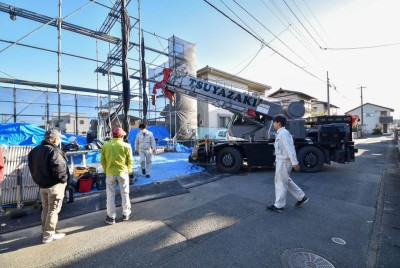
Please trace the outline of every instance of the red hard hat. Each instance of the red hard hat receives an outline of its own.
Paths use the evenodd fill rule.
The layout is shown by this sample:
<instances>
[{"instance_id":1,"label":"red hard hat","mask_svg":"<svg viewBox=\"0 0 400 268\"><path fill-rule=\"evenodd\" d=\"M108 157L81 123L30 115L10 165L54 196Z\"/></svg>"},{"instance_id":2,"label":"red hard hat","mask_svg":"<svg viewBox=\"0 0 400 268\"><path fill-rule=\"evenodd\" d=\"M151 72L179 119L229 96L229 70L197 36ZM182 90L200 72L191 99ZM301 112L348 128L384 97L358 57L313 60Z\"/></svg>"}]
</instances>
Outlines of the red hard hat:
<instances>
[{"instance_id":1,"label":"red hard hat","mask_svg":"<svg viewBox=\"0 0 400 268\"><path fill-rule=\"evenodd\" d=\"M121 128L114 128L112 132L114 137L124 137L126 134L126 132Z\"/></svg>"}]
</instances>

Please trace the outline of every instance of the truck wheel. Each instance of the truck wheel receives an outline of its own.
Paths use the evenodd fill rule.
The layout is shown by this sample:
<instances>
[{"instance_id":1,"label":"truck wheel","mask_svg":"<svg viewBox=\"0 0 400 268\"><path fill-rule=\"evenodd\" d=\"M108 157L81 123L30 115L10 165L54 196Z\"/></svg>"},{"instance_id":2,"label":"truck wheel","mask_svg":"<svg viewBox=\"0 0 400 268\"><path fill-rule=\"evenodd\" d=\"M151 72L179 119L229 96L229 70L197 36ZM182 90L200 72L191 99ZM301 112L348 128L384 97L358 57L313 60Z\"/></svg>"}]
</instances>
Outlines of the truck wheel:
<instances>
[{"instance_id":1,"label":"truck wheel","mask_svg":"<svg viewBox=\"0 0 400 268\"><path fill-rule=\"evenodd\" d=\"M324 163L324 155L322 151L318 148L313 146L307 146L300 148L300 149L297 154L297 156L299 163L301 171L309 173L316 172L320 171Z\"/></svg>"},{"instance_id":2,"label":"truck wheel","mask_svg":"<svg viewBox=\"0 0 400 268\"><path fill-rule=\"evenodd\" d=\"M218 171L226 173L234 173L238 172L241 167L243 163L243 159L241 154L238 149L237 149L233 147L225 147L217 154L217 158L216 163Z\"/></svg>"}]
</instances>

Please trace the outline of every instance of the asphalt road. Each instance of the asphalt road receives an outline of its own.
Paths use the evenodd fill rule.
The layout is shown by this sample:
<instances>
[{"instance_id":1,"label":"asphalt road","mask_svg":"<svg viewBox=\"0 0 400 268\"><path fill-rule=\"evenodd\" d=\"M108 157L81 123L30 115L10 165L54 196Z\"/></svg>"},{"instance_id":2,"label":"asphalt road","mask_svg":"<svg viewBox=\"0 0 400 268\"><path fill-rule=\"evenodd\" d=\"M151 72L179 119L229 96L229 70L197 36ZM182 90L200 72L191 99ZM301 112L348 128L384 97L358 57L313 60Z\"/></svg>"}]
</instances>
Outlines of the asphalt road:
<instances>
[{"instance_id":1,"label":"asphalt road","mask_svg":"<svg viewBox=\"0 0 400 268\"><path fill-rule=\"evenodd\" d=\"M105 210L61 221L58 225L59 231L68 233L65 238L45 245L41 243L41 231L39 226L3 235L4 241L0 243L0 267L206 267L372 267L376 264L378 252L371 245L377 244L376 227L376 215L381 183L388 158L389 138L382 137L358 140L356 146L359 150L354 163L325 166L322 172L309 174L305 173L292 173L292 178L306 193L311 200L301 208L293 208L296 201L290 194L284 214L265 211L265 205L274 201L273 170L253 170L189 189L191 193L141 203L133 204L134 219L127 222L119 222L112 226L104 226Z\"/></svg>"}]
</instances>

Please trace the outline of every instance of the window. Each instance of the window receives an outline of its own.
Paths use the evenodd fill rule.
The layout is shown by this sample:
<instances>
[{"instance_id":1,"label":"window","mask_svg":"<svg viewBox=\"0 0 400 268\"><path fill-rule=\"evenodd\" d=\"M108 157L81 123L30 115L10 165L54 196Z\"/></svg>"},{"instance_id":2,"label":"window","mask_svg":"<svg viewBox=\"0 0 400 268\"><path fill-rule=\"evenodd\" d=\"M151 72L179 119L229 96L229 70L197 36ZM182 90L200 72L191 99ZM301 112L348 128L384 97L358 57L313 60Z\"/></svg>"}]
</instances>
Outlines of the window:
<instances>
[{"instance_id":1,"label":"window","mask_svg":"<svg viewBox=\"0 0 400 268\"><path fill-rule=\"evenodd\" d=\"M84 120L79 120L79 124L83 125L84 124Z\"/></svg>"},{"instance_id":2,"label":"window","mask_svg":"<svg viewBox=\"0 0 400 268\"><path fill-rule=\"evenodd\" d=\"M70 119L67 119L67 123L70 124Z\"/></svg>"},{"instance_id":3,"label":"window","mask_svg":"<svg viewBox=\"0 0 400 268\"><path fill-rule=\"evenodd\" d=\"M225 128L227 125L229 121L230 117L219 117L219 122L218 127L223 128Z\"/></svg>"}]
</instances>

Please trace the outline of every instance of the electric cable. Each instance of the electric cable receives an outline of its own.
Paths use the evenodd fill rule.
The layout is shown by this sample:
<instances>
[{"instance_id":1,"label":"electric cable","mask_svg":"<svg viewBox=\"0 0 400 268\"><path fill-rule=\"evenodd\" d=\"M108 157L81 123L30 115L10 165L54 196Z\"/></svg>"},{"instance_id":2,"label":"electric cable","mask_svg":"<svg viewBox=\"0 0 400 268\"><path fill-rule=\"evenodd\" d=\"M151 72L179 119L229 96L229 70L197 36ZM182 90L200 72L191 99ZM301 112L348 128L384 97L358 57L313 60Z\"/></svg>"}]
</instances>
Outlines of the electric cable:
<instances>
[{"instance_id":1,"label":"electric cable","mask_svg":"<svg viewBox=\"0 0 400 268\"><path fill-rule=\"evenodd\" d=\"M262 43L281 57L287 61L301 70L305 72L318 80L319 80L325 83L325 81L318 77L314 74L308 71L289 59L276 50L253 34L248 30L241 25L219 9L208 1L209 0L202 0L205 2L216 10L235 24L244 30L251 35L256 39Z\"/></svg>"},{"instance_id":2,"label":"electric cable","mask_svg":"<svg viewBox=\"0 0 400 268\"><path fill-rule=\"evenodd\" d=\"M307 65L310 65L306 60L297 53L284 42L276 35L262 23L256 18L247 10L235 0L231 0L234 2L243 10L250 16L255 20L264 28L278 40L286 47L291 51L298 57Z\"/></svg>"},{"instance_id":3,"label":"electric cable","mask_svg":"<svg viewBox=\"0 0 400 268\"><path fill-rule=\"evenodd\" d=\"M318 32L313 26L304 14L300 8L296 3L294 0L292 0L293 3L300 12L301 14L307 22L318 36L324 45L327 46L325 42L321 36L320 36Z\"/></svg>"},{"instance_id":4,"label":"electric cable","mask_svg":"<svg viewBox=\"0 0 400 268\"><path fill-rule=\"evenodd\" d=\"M259 35L247 24L232 10L229 6L227 6L223 0L220 0L225 6L226 7L240 20L243 24L247 26L249 30L251 30L254 34L258 36L259 38L260 39L264 41L264 39Z\"/></svg>"},{"instance_id":5,"label":"electric cable","mask_svg":"<svg viewBox=\"0 0 400 268\"><path fill-rule=\"evenodd\" d=\"M400 42L396 42L398 43L392 43L376 45L367 46L351 47L336 47L338 48L330 47L321 47L321 49L326 50L351 50L368 49L379 48L383 47L392 46L400 45Z\"/></svg>"},{"instance_id":6,"label":"electric cable","mask_svg":"<svg viewBox=\"0 0 400 268\"><path fill-rule=\"evenodd\" d=\"M307 0L302 0L307 7L310 12L315 19L322 30L328 39L331 40L330 36L328 34L320 22L317 17L312 10L306 1Z\"/></svg>"},{"instance_id":7,"label":"electric cable","mask_svg":"<svg viewBox=\"0 0 400 268\"><path fill-rule=\"evenodd\" d=\"M301 25L312 39L317 45L319 48L323 48L321 46L315 39L308 30L305 26L300 20L298 17L287 3L286 0L282 0L294 16Z\"/></svg>"},{"instance_id":8,"label":"electric cable","mask_svg":"<svg viewBox=\"0 0 400 268\"><path fill-rule=\"evenodd\" d=\"M311 44L305 38L297 28L284 13L276 4L274 1L270 1L274 7L281 15L287 22L287 23L293 27L294 32L289 28L289 30L294 37L315 59L319 60L317 56L316 56L311 48ZM280 17L266 4L264 0L260 0L269 11L282 23L282 25L286 26L286 23L282 21ZM295 34L296 31L297 34Z\"/></svg>"}]
</instances>

